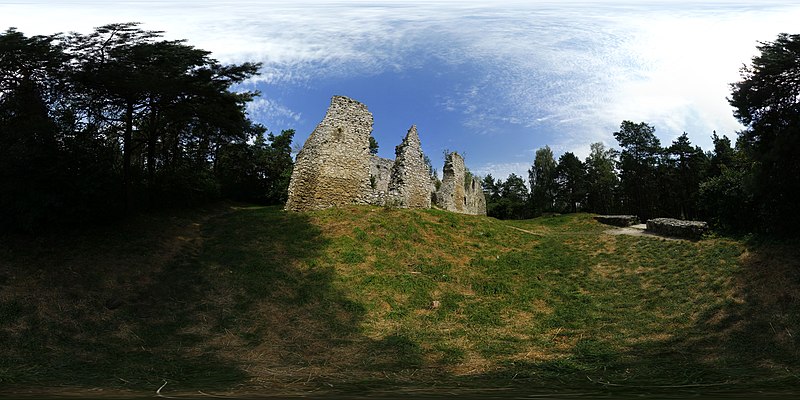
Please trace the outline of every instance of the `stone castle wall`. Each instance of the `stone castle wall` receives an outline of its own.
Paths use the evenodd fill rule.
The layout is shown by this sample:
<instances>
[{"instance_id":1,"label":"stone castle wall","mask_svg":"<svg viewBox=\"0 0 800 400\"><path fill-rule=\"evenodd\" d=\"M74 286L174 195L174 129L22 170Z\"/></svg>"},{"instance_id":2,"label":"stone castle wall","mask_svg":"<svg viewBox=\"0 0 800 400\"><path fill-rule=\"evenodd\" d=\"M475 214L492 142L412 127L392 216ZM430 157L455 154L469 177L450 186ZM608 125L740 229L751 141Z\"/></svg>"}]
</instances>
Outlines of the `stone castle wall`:
<instances>
[{"instance_id":1,"label":"stone castle wall","mask_svg":"<svg viewBox=\"0 0 800 400\"><path fill-rule=\"evenodd\" d=\"M472 177L468 182L466 178L466 169L463 157L455 152L447 154L443 170L443 178L439 189L435 194L436 204L443 209L454 212L476 215L486 215L486 202L481 183L477 178Z\"/></svg>"},{"instance_id":2,"label":"stone castle wall","mask_svg":"<svg viewBox=\"0 0 800 400\"><path fill-rule=\"evenodd\" d=\"M480 181L474 178L469 182L465 182L465 169L463 157L453 152L445 160L444 177L439 190L434 193L434 187L415 125L410 128L402 143L396 147L396 157L394 161L370 155L369 150L369 140L373 123L373 116L362 103L343 96L334 96L325 116L312 133L297 156L289 187L289 196L285 208L294 211L307 211L354 204L368 204L415 208L431 208L431 198L435 197L437 205L446 210L469 214L486 215L486 203Z\"/></svg>"},{"instance_id":3,"label":"stone castle wall","mask_svg":"<svg viewBox=\"0 0 800 400\"><path fill-rule=\"evenodd\" d=\"M467 205L465 208L465 213L475 215L487 215L486 200L482 187L481 180L473 176L467 184L465 190L466 201Z\"/></svg>"},{"instance_id":4,"label":"stone castle wall","mask_svg":"<svg viewBox=\"0 0 800 400\"><path fill-rule=\"evenodd\" d=\"M396 147L396 157L390 174L389 191L390 195L398 199L400 207L417 208L431 208L431 200L430 173L424 158L416 126L412 126L401 144Z\"/></svg>"},{"instance_id":5,"label":"stone castle wall","mask_svg":"<svg viewBox=\"0 0 800 400\"><path fill-rule=\"evenodd\" d=\"M369 141L373 123L373 116L362 103L343 96L334 96L325 116L309 137L297 157L291 179L288 192L287 210L302 211L321 209L352 204L366 204L368 200L367 194L371 192L370 181L370 164Z\"/></svg>"},{"instance_id":6,"label":"stone castle wall","mask_svg":"<svg viewBox=\"0 0 800 400\"><path fill-rule=\"evenodd\" d=\"M436 205L446 210L455 212L464 213L466 206L466 198L464 189L465 171L465 166L463 157L454 152L448 154L445 159L442 181L439 189L435 195L435 201Z\"/></svg>"},{"instance_id":7,"label":"stone castle wall","mask_svg":"<svg viewBox=\"0 0 800 400\"><path fill-rule=\"evenodd\" d=\"M375 155L372 155L370 161L370 173L371 187L374 192L378 192L389 193L389 188L390 176L392 168L394 164L394 160L379 157Z\"/></svg>"}]
</instances>

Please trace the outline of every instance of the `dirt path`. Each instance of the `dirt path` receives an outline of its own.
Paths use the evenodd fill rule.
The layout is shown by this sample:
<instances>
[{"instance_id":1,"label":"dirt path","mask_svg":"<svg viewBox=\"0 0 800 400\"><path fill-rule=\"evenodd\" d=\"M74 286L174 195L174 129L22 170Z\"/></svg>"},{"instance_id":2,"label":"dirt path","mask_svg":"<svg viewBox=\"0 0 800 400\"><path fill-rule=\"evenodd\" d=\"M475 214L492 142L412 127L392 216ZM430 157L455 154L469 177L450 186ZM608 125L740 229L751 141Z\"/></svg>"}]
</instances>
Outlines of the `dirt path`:
<instances>
[{"instance_id":1,"label":"dirt path","mask_svg":"<svg viewBox=\"0 0 800 400\"><path fill-rule=\"evenodd\" d=\"M539 237L545 236L544 235L520 228L508 225L510 228L532 235Z\"/></svg>"}]
</instances>

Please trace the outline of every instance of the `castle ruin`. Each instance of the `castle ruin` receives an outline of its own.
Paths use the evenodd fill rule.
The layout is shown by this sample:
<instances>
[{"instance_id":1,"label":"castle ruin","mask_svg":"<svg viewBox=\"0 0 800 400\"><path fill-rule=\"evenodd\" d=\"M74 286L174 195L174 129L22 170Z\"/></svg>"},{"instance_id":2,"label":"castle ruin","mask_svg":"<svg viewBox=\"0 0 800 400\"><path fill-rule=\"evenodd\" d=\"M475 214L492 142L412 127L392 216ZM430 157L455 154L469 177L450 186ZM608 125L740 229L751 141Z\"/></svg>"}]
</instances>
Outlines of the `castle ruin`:
<instances>
[{"instance_id":1,"label":"castle ruin","mask_svg":"<svg viewBox=\"0 0 800 400\"><path fill-rule=\"evenodd\" d=\"M431 208L433 199L437 206L450 211L478 215L486 215L486 203L479 180L472 178L469 183L465 181L465 168L463 158L455 152L448 155L444 169L444 179L438 191L435 190L428 165L425 160L416 126L411 127L402 142L395 150L396 160L380 158L369 153L369 140L373 124L373 116L361 102L342 96L334 96L325 116L306 141L296 160L288 190L288 199L285 208L292 211L307 211L354 204L368 204L409 208Z\"/></svg>"},{"instance_id":2,"label":"castle ruin","mask_svg":"<svg viewBox=\"0 0 800 400\"><path fill-rule=\"evenodd\" d=\"M443 178L439 189L435 194L436 204L443 209L454 212L477 215L486 215L486 202L481 183L477 178L471 175L467 175L466 168L463 157L455 152L447 153L443 170Z\"/></svg>"},{"instance_id":3,"label":"castle ruin","mask_svg":"<svg viewBox=\"0 0 800 400\"><path fill-rule=\"evenodd\" d=\"M371 192L369 140L373 124L373 116L362 103L342 96L334 96L325 116L308 138L296 159L288 190L287 210L302 211L322 209L353 204L368 204L367 194Z\"/></svg>"},{"instance_id":4,"label":"castle ruin","mask_svg":"<svg viewBox=\"0 0 800 400\"><path fill-rule=\"evenodd\" d=\"M390 181L388 186L390 197L400 199L401 206L412 208L431 208L431 181L429 168L425 161L416 127L412 125L402 143L396 147L396 157L390 175Z\"/></svg>"},{"instance_id":5,"label":"castle ruin","mask_svg":"<svg viewBox=\"0 0 800 400\"><path fill-rule=\"evenodd\" d=\"M370 159L370 184L374 193L389 193L389 184L394 160L383 158L373 154Z\"/></svg>"}]
</instances>

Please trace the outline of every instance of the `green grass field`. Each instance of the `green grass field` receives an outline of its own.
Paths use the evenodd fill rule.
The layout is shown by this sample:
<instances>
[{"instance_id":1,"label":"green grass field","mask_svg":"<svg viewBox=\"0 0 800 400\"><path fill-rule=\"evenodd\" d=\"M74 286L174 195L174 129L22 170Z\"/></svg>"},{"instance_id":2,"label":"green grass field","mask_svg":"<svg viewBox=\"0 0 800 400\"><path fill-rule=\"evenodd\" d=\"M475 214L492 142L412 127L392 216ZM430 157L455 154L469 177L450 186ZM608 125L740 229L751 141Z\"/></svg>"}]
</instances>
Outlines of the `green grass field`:
<instances>
[{"instance_id":1,"label":"green grass field","mask_svg":"<svg viewBox=\"0 0 800 400\"><path fill-rule=\"evenodd\" d=\"M795 242L709 237L696 242L607 234L609 228L582 214L510 222L433 210L354 207L301 214L287 213L271 207L232 207L228 205L182 213L143 216L120 226L34 238L7 237L0 252L0 393L75 391L79 393L151 393L166 383L162 393L305 393L310 391L463 388L546 388L616 392L790 390L800 383L800 312L800 246Z\"/></svg>"}]
</instances>

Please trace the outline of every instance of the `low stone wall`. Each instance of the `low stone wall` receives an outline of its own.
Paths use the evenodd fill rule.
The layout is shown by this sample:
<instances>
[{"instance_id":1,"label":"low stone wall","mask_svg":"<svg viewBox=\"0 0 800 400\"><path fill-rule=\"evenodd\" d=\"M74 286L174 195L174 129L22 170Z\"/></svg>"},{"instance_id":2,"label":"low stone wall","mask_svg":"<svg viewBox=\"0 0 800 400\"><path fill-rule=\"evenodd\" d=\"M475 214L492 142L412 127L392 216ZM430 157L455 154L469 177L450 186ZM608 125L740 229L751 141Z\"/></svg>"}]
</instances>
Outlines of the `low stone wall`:
<instances>
[{"instance_id":1,"label":"low stone wall","mask_svg":"<svg viewBox=\"0 0 800 400\"><path fill-rule=\"evenodd\" d=\"M601 223L616 226L623 227L627 227L638 223L638 218L633 215L599 215L594 217L594 219Z\"/></svg>"},{"instance_id":2,"label":"low stone wall","mask_svg":"<svg viewBox=\"0 0 800 400\"><path fill-rule=\"evenodd\" d=\"M700 239L704 233L708 230L708 226L706 222L696 221L688 221L669 218L658 218L647 220L647 230L657 234L690 239Z\"/></svg>"},{"instance_id":3,"label":"low stone wall","mask_svg":"<svg viewBox=\"0 0 800 400\"><path fill-rule=\"evenodd\" d=\"M367 203L371 205L393 207L405 208L404 199L396 194L388 192L382 191L374 191L367 196Z\"/></svg>"}]
</instances>

